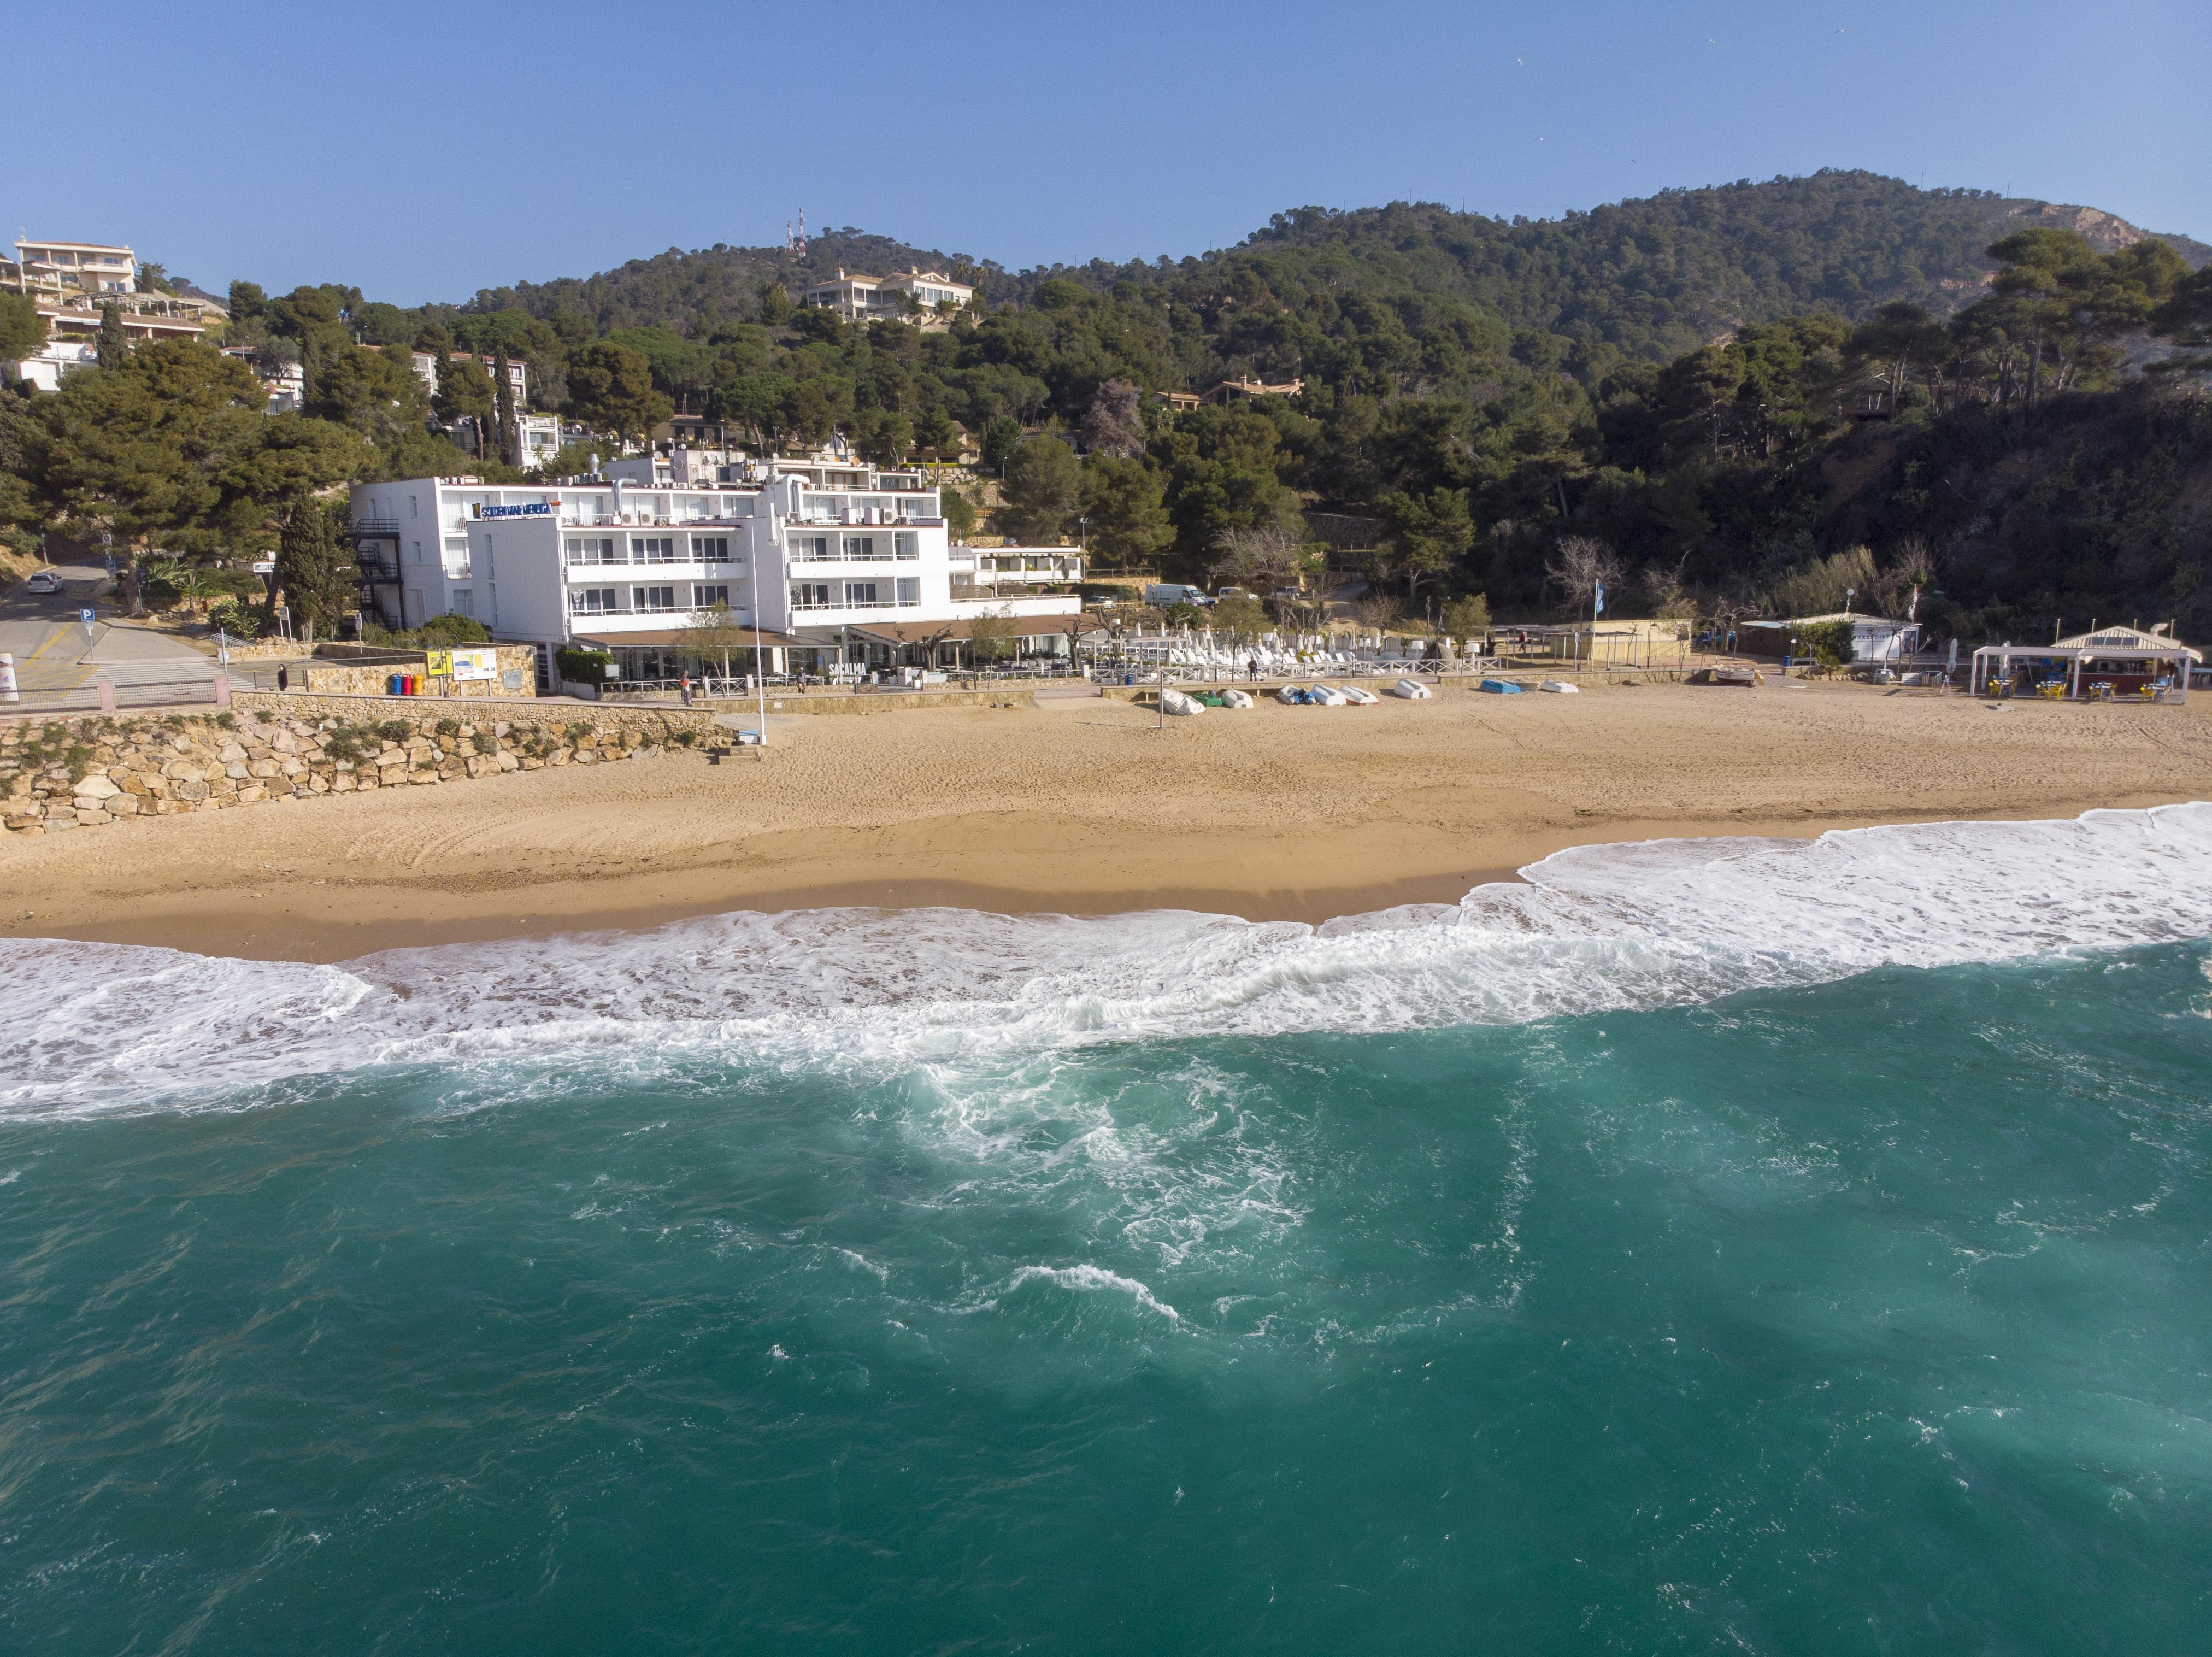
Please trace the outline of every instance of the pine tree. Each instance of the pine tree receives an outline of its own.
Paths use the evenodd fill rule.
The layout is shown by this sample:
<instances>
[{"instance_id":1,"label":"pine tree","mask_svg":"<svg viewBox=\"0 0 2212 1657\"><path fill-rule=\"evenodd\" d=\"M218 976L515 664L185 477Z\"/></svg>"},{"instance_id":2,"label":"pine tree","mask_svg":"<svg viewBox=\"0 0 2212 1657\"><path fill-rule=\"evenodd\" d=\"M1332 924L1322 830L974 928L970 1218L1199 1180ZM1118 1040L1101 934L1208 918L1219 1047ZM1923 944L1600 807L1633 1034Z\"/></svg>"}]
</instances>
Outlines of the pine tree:
<instances>
[{"instance_id":1,"label":"pine tree","mask_svg":"<svg viewBox=\"0 0 2212 1657\"><path fill-rule=\"evenodd\" d=\"M96 348L96 361L100 368L111 370L121 368L127 359L131 348L119 306L112 301L103 305L101 326Z\"/></svg>"},{"instance_id":2,"label":"pine tree","mask_svg":"<svg viewBox=\"0 0 2212 1657\"><path fill-rule=\"evenodd\" d=\"M512 466L517 463L518 438L517 411L512 388L510 361L503 346L495 352L494 371L495 393L495 416L498 429L498 457L502 464Z\"/></svg>"},{"instance_id":3,"label":"pine tree","mask_svg":"<svg viewBox=\"0 0 2212 1657\"><path fill-rule=\"evenodd\" d=\"M347 512L343 503L325 503L302 494L289 503L281 522L276 572L276 584L293 609L295 622L305 619L325 637L336 637L343 614L359 604L359 576L351 551L340 536Z\"/></svg>"}]
</instances>

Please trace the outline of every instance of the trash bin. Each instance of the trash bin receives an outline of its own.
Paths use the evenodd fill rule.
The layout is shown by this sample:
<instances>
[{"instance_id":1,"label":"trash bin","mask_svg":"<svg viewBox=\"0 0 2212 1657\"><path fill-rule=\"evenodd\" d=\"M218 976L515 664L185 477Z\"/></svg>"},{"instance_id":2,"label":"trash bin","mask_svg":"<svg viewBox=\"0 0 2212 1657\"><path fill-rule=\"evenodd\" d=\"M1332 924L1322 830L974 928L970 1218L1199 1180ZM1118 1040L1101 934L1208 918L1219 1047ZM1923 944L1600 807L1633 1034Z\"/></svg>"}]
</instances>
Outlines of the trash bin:
<instances>
[{"instance_id":1,"label":"trash bin","mask_svg":"<svg viewBox=\"0 0 2212 1657\"><path fill-rule=\"evenodd\" d=\"M393 673L388 676L387 694L396 697L404 694L404 674Z\"/></svg>"}]
</instances>

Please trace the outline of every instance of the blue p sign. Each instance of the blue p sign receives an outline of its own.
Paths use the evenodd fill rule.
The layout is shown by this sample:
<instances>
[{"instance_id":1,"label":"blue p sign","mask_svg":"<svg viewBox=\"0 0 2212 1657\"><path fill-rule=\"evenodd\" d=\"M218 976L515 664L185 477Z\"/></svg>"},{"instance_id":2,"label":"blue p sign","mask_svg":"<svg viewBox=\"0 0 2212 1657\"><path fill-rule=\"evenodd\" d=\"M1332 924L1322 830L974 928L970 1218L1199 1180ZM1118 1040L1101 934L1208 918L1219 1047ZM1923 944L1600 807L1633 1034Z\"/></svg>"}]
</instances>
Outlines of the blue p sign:
<instances>
[{"instance_id":1,"label":"blue p sign","mask_svg":"<svg viewBox=\"0 0 2212 1657\"><path fill-rule=\"evenodd\" d=\"M79 613L80 622L88 628L94 624L95 613L94 608L88 606L81 607Z\"/></svg>"}]
</instances>

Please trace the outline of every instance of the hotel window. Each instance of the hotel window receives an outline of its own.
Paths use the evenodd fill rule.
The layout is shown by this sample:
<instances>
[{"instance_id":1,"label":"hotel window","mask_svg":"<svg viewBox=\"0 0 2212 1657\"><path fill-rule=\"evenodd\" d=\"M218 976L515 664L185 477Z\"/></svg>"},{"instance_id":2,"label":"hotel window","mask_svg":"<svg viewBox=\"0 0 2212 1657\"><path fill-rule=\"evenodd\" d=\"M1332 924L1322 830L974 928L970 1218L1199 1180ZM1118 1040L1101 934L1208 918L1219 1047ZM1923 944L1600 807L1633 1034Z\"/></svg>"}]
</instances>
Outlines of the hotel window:
<instances>
[{"instance_id":1,"label":"hotel window","mask_svg":"<svg viewBox=\"0 0 2212 1657\"><path fill-rule=\"evenodd\" d=\"M919 558L919 539L917 532L902 531L894 534L895 555L898 560L915 560Z\"/></svg>"},{"instance_id":2,"label":"hotel window","mask_svg":"<svg viewBox=\"0 0 2212 1657\"><path fill-rule=\"evenodd\" d=\"M902 606L917 606L921 601L919 578L902 577L896 580L897 603Z\"/></svg>"},{"instance_id":3,"label":"hotel window","mask_svg":"<svg viewBox=\"0 0 2212 1657\"><path fill-rule=\"evenodd\" d=\"M466 588L456 588L452 590L452 601L453 612L463 617L473 618L472 591Z\"/></svg>"},{"instance_id":4,"label":"hotel window","mask_svg":"<svg viewBox=\"0 0 2212 1657\"><path fill-rule=\"evenodd\" d=\"M729 540L727 537L705 537L693 536L691 542L693 555L696 561L706 563L729 563Z\"/></svg>"},{"instance_id":5,"label":"hotel window","mask_svg":"<svg viewBox=\"0 0 2212 1657\"><path fill-rule=\"evenodd\" d=\"M708 610L718 606L727 608L729 602L729 589L727 584L694 583L691 588L693 610Z\"/></svg>"},{"instance_id":6,"label":"hotel window","mask_svg":"<svg viewBox=\"0 0 2212 1657\"><path fill-rule=\"evenodd\" d=\"M583 564L614 564L618 562L614 538L569 537L566 543L567 561L572 565Z\"/></svg>"},{"instance_id":7,"label":"hotel window","mask_svg":"<svg viewBox=\"0 0 2212 1657\"><path fill-rule=\"evenodd\" d=\"M801 536L792 538L789 542L793 559L799 562L813 562L826 561L830 557L829 537L823 536Z\"/></svg>"},{"instance_id":8,"label":"hotel window","mask_svg":"<svg viewBox=\"0 0 2212 1657\"><path fill-rule=\"evenodd\" d=\"M805 609L826 608L831 606L830 587L825 583L801 583L792 588L792 608Z\"/></svg>"},{"instance_id":9,"label":"hotel window","mask_svg":"<svg viewBox=\"0 0 2212 1657\"><path fill-rule=\"evenodd\" d=\"M611 588L574 589L570 595L572 614L617 613L620 609L618 589Z\"/></svg>"},{"instance_id":10,"label":"hotel window","mask_svg":"<svg viewBox=\"0 0 2212 1657\"><path fill-rule=\"evenodd\" d=\"M676 562L674 537L631 537L631 557L633 563Z\"/></svg>"},{"instance_id":11,"label":"hotel window","mask_svg":"<svg viewBox=\"0 0 2212 1657\"><path fill-rule=\"evenodd\" d=\"M842 537L844 557L849 560L864 560L875 558L875 538L869 536L848 536Z\"/></svg>"},{"instance_id":12,"label":"hotel window","mask_svg":"<svg viewBox=\"0 0 2212 1657\"><path fill-rule=\"evenodd\" d=\"M849 606L872 606L878 603L878 583L872 582L849 582L845 584L845 603Z\"/></svg>"},{"instance_id":13,"label":"hotel window","mask_svg":"<svg viewBox=\"0 0 2212 1657\"><path fill-rule=\"evenodd\" d=\"M633 607L639 612L671 611L676 609L675 588L672 586L632 588Z\"/></svg>"}]
</instances>

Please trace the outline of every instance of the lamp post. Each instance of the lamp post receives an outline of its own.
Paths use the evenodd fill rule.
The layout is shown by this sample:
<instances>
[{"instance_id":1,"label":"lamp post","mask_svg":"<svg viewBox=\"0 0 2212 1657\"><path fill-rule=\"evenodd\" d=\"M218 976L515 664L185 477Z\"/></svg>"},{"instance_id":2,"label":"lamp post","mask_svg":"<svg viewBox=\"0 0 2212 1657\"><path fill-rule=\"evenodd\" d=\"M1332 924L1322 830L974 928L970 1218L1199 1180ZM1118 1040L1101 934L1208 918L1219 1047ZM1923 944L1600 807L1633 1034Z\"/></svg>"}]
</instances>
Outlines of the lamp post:
<instances>
[{"instance_id":1,"label":"lamp post","mask_svg":"<svg viewBox=\"0 0 2212 1657\"><path fill-rule=\"evenodd\" d=\"M753 547L748 560L752 611L755 621L756 645L755 678L758 698L759 721L758 746L764 750L766 744L765 664L757 577L760 548Z\"/></svg>"}]
</instances>

